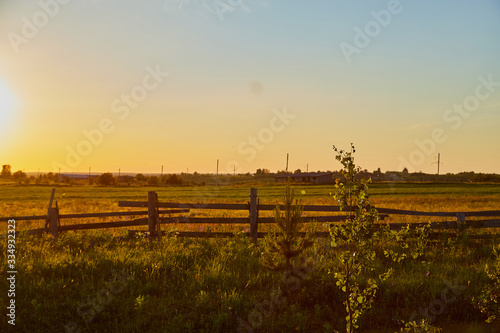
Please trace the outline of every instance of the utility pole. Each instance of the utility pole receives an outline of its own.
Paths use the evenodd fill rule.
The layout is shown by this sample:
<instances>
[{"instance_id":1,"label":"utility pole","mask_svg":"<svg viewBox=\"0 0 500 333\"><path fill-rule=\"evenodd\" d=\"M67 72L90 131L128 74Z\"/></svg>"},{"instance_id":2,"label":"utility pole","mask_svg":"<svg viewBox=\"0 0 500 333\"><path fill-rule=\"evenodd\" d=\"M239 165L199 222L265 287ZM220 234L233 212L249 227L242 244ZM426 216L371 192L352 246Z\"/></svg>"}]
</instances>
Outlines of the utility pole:
<instances>
[{"instance_id":1,"label":"utility pole","mask_svg":"<svg viewBox=\"0 0 500 333\"><path fill-rule=\"evenodd\" d=\"M288 175L288 169L289 157L289 153L287 153L286 168L286 172Z\"/></svg>"},{"instance_id":2,"label":"utility pole","mask_svg":"<svg viewBox=\"0 0 500 333\"><path fill-rule=\"evenodd\" d=\"M437 174L439 178L440 170L440 153L438 153L438 165Z\"/></svg>"},{"instance_id":3,"label":"utility pole","mask_svg":"<svg viewBox=\"0 0 500 333\"><path fill-rule=\"evenodd\" d=\"M306 171L308 174L308 163L306 166Z\"/></svg>"},{"instance_id":4,"label":"utility pole","mask_svg":"<svg viewBox=\"0 0 500 333\"><path fill-rule=\"evenodd\" d=\"M89 172L88 177L89 185L91 185L91 168L89 165Z\"/></svg>"},{"instance_id":5,"label":"utility pole","mask_svg":"<svg viewBox=\"0 0 500 333\"><path fill-rule=\"evenodd\" d=\"M219 163L219 159L217 159L217 164L216 179L216 186L218 186L218 175Z\"/></svg>"},{"instance_id":6,"label":"utility pole","mask_svg":"<svg viewBox=\"0 0 500 333\"><path fill-rule=\"evenodd\" d=\"M438 157L437 162L435 162L432 164L437 163L437 182L439 182L440 168L440 163L441 165L440 158L440 153L438 153Z\"/></svg>"},{"instance_id":7,"label":"utility pole","mask_svg":"<svg viewBox=\"0 0 500 333\"><path fill-rule=\"evenodd\" d=\"M163 175L163 164L161 167L161 173L160 177L164 176Z\"/></svg>"}]
</instances>

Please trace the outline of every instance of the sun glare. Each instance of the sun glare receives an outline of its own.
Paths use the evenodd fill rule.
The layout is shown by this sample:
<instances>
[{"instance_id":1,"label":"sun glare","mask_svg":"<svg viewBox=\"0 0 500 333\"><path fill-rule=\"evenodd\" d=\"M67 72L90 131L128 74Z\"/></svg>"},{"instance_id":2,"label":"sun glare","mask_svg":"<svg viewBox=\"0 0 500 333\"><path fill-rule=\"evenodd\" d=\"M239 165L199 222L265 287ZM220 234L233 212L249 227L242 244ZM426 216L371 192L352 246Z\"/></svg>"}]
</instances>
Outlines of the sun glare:
<instances>
[{"instance_id":1,"label":"sun glare","mask_svg":"<svg viewBox=\"0 0 500 333\"><path fill-rule=\"evenodd\" d=\"M1 78L0 81L0 137L2 137L7 131L11 126L15 112L14 107L15 109L15 99L13 95L5 83Z\"/></svg>"},{"instance_id":2,"label":"sun glare","mask_svg":"<svg viewBox=\"0 0 500 333\"><path fill-rule=\"evenodd\" d=\"M14 99L11 93L7 87L3 80L0 79L0 110L3 115L7 111L12 108L14 103Z\"/></svg>"}]
</instances>

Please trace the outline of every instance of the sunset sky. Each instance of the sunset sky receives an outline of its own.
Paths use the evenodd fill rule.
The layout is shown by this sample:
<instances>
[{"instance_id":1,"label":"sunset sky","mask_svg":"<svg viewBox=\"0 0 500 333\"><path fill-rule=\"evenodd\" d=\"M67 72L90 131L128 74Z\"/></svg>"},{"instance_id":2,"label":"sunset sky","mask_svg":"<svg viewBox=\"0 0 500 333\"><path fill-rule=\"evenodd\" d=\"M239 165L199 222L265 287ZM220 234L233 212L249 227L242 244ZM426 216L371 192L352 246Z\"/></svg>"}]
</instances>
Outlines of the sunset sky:
<instances>
[{"instance_id":1,"label":"sunset sky","mask_svg":"<svg viewBox=\"0 0 500 333\"><path fill-rule=\"evenodd\" d=\"M356 146L357 163L364 169L401 170L406 166L410 171L437 172L437 154L441 153L441 173L467 171L500 173L500 0L396 1L217 0L165 1L66 0L0 1L0 164L11 164L13 170L37 171L86 172L90 166L94 172L160 172L162 164L166 172L215 172L217 158L220 162L220 172L254 172L258 167L275 171L285 169L286 153L290 154L289 170L339 170L332 146L347 148L352 141Z\"/></svg>"}]
</instances>

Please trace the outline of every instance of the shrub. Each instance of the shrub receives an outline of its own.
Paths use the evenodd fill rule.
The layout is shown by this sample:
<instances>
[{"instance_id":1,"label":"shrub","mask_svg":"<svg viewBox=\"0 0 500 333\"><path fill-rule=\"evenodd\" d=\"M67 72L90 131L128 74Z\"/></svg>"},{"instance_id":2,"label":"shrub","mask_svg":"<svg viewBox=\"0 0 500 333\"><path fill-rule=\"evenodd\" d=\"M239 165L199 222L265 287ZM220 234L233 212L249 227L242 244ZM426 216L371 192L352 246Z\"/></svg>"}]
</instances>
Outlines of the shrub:
<instances>
[{"instance_id":1,"label":"shrub","mask_svg":"<svg viewBox=\"0 0 500 333\"><path fill-rule=\"evenodd\" d=\"M374 224L379 218L377 210L369 201L368 184L372 181L361 176L361 168L355 165L353 155L356 149L351 143L351 151L338 150L333 146L337 154L336 158L343 166L342 174L345 181L336 180L334 197L339 205L340 209L348 212L346 220L336 224L332 224L330 228L331 246L336 251L335 260L339 271L333 272L337 287L344 293L344 303L347 314L346 319L346 331L350 333L355 331L358 327L358 321L362 314L371 307L378 289L378 284L386 280L394 272L392 267L386 268L381 272L376 270L377 253L383 245L393 241L400 245L394 250L383 250L384 256L394 263L398 263L407 258L415 259L423 254L423 249L427 241L426 227L413 232L409 227L396 231L388 227L376 229ZM411 322L408 327L417 327L417 323Z\"/></svg>"},{"instance_id":2,"label":"shrub","mask_svg":"<svg viewBox=\"0 0 500 333\"><path fill-rule=\"evenodd\" d=\"M112 173L104 173L97 177L96 182L97 184L105 186L115 185L116 183L116 179L113 175Z\"/></svg>"},{"instance_id":3,"label":"shrub","mask_svg":"<svg viewBox=\"0 0 500 333\"><path fill-rule=\"evenodd\" d=\"M284 205L284 211L282 212L277 204L275 211L275 220L280 232L266 238L266 246L262 258L263 265L272 270L279 271L283 271L287 273L291 272L293 268L292 259L297 258L308 248L313 245L312 237L306 234L306 237L301 237L297 234L303 229L302 218L303 209L298 201L294 199L293 189L291 189L288 182L283 195Z\"/></svg>"},{"instance_id":4,"label":"shrub","mask_svg":"<svg viewBox=\"0 0 500 333\"><path fill-rule=\"evenodd\" d=\"M147 180L147 178L142 174L140 173L135 176L135 180L138 182L143 182Z\"/></svg>"},{"instance_id":5,"label":"shrub","mask_svg":"<svg viewBox=\"0 0 500 333\"><path fill-rule=\"evenodd\" d=\"M480 311L488 316L486 322L490 323L496 320L500 320L500 245L498 245L493 248L493 253L496 259L493 265L486 265L484 269L490 281L490 283L483 288L479 297L472 299L473 305L480 310Z\"/></svg>"},{"instance_id":6,"label":"shrub","mask_svg":"<svg viewBox=\"0 0 500 333\"><path fill-rule=\"evenodd\" d=\"M147 184L151 186L158 186L160 184L160 180L158 176L150 176L148 179Z\"/></svg>"},{"instance_id":7,"label":"shrub","mask_svg":"<svg viewBox=\"0 0 500 333\"><path fill-rule=\"evenodd\" d=\"M175 174L171 174L173 175L167 176L168 175L163 176L162 181L163 183L168 184L175 185L179 185L183 183L183 179Z\"/></svg>"}]
</instances>

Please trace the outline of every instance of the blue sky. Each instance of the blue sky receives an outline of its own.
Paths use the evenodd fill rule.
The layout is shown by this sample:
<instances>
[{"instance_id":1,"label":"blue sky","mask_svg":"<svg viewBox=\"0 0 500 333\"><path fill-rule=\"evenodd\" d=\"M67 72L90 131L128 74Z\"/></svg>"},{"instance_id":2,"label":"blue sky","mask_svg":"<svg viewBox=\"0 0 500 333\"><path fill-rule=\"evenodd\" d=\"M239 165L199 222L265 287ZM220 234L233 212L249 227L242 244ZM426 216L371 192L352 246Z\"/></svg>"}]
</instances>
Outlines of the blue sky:
<instances>
[{"instance_id":1,"label":"blue sky","mask_svg":"<svg viewBox=\"0 0 500 333\"><path fill-rule=\"evenodd\" d=\"M195 1L130 1L44 0L16 2L0 1L0 28L4 37L0 42L0 113L0 160L16 169L56 171L86 171L90 165L96 171L158 172L163 164L167 172L195 171L214 172L217 158L221 161L222 169L254 172L258 168L281 169L285 167L286 153L290 153L290 168L316 170L339 169L330 145L348 147L351 141L357 146L357 162L365 169L400 170L404 167L414 171L435 172L436 155L441 152L442 172L476 171L500 173L500 2L491 0L471 1L287 1L245 0ZM125 118L123 95L132 95L133 90L147 94L127 109ZM446 110L468 102L472 110L460 113ZM346 56L341 45L356 47L357 52ZM33 24L37 31L30 36L25 24ZM162 73L156 82L150 75L155 71ZM289 114L283 122L277 114ZM144 81L151 89L143 90Z\"/></svg>"}]
</instances>

